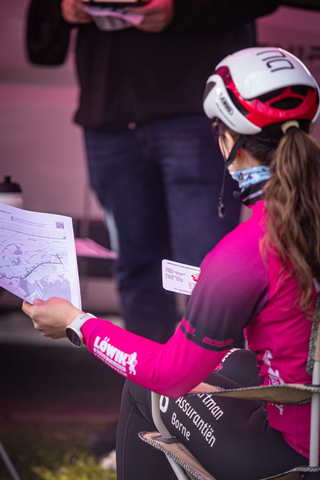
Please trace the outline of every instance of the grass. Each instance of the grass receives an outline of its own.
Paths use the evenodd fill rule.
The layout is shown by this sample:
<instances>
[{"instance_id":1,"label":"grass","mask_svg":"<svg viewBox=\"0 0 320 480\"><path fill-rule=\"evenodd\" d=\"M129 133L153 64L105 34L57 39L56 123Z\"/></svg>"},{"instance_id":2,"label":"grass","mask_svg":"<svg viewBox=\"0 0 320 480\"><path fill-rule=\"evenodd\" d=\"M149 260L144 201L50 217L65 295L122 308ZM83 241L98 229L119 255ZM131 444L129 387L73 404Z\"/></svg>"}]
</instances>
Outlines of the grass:
<instances>
[{"instance_id":1,"label":"grass","mask_svg":"<svg viewBox=\"0 0 320 480\"><path fill-rule=\"evenodd\" d=\"M106 426L99 423L85 422L45 422L41 423L31 422L5 421L0 424L0 439L18 474L22 480L116 480L116 474L102 469L98 464L93 453L86 448L86 441L89 436L102 430ZM0 480L12 480L2 458L0 458Z\"/></svg>"}]
</instances>

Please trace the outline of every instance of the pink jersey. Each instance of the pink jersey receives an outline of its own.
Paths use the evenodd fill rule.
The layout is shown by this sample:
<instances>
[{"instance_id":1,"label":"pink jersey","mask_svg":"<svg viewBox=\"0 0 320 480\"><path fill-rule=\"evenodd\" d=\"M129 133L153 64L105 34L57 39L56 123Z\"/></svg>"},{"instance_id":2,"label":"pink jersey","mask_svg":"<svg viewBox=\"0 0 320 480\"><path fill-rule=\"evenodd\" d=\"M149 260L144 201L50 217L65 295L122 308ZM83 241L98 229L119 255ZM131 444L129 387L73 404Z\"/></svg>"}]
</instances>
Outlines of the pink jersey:
<instances>
[{"instance_id":1,"label":"pink jersey","mask_svg":"<svg viewBox=\"0 0 320 480\"><path fill-rule=\"evenodd\" d=\"M305 373L311 324L304 316L298 307L294 306L298 291L294 277L279 282L281 267L279 261L275 256L269 254L267 262L262 259L259 246L263 233L265 218L262 200L253 207L253 216L230 233L207 255L202 264L200 277L189 300L185 314L175 333L164 346L126 331L105 320L89 319L82 328L86 344L91 352L120 374L148 389L176 399L185 394L205 379L219 363L244 329L250 348L257 353L258 363L260 367L261 384L288 383L309 383L312 379ZM310 406L277 406L269 403L267 407L270 425L281 432L288 443L300 453L308 457Z\"/></svg>"}]
</instances>

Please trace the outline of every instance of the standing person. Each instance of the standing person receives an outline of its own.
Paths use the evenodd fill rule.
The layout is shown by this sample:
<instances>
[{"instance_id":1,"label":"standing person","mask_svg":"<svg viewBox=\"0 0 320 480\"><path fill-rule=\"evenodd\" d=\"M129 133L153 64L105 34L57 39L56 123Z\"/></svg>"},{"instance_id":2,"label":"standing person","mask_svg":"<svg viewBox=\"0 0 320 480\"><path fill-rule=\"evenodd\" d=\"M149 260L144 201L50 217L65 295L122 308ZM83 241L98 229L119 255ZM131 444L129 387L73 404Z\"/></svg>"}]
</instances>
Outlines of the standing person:
<instances>
[{"instance_id":1,"label":"standing person","mask_svg":"<svg viewBox=\"0 0 320 480\"><path fill-rule=\"evenodd\" d=\"M209 118L213 119L219 136L219 144L225 160L225 167L240 183L239 199L252 209L252 217L229 233L202 261L200 276L187 305L185 315L174 334L166 344L156 343L77 310L67 301L55 298L45 301L37 300L33 306L24 302L23 309L32 319L36 328L45 335L56 339L67 335L74 344L80 344L83 339L89 350L128 379L124 390L117 437L117 475L119 480L176 478L169 468L165 457L138 440L138 432L154 430L150 409L150 390L168 397L160 414L169 432L180 440L214 477L220 480L255 480L277 474L306 463L309 455L310 420L310 404L287 406L261 402L217 397L213 414L212 403L204 401L204 395L180 398L203 381L226 388L261 384L310 383L311 378L307 370L309 344L316 293L320 291L320 147L310 135L311 124L319 117L319 87L307 68L294 56L280 48L249 48L228 56L219 63L214 74L208 79L203 107ZM234 341L243 329L248 343L248 350L232 349Z\"/></svg>"},{"instance_id":2,"label":"standing person","mask_svg":"<svg viewBox=\"0 0 320 480\"><path fill-rule=\"evenodd\" d=\"M222 220L216 216L216 200L219 196L222 167L219 149L212 141L209 121L202 112L203 85L210 72L207 60L209 56L214 64L228 53L255 44L254 17L274 11L278 0L257 6L255 1L251 10L236 14L229 18L233 28L221 29L212 8L215 3L211 0L182 2L178 0L153 0L142 6L127 9L145 17L141 25L116 31L104 31L99 29L91 16L84 12L85 4L80 0L62 0L61 5L62 16L70 27L77 26L76 61L80 92L79 105L74 119L83 129L91 184L105 212L112 248L120 253L115 273L119 289L122 314L127 330L163 343L173 334L177 318L177 314L174 294L163 289L161 282L161 261L165 258L198 266L208 251L229 231L238 224L239 206L231 200L228 206L228 216ZM228 12L221 6L220 21ZM229 183L226 188L230 192L232 187Z\"/></svg>"},{"instance_id":3,"label":"standing person","mask_svg":"<svg viewBox=\"0 0 320 480\"><path fill-rule=\"evenodd\" d=\"M227 214L225 219L218 218L217 209L223 166L218 145L212 142L211 126L202 109L203 86L210 72L211 67L227 54L242 48L255 45L255 18L273 11L278 6L278 0L263 2L250 1L244 9L240 1L225 2L190 0L152 0L141 6L128 8L128 11L143 15L144 21L135 27L114 31L104 31L99 29L91 16L84 11L85 5L81 0L61 0L61 12L55 12L54 5L60 7L60 0L34 0L36 12L45 9L48 1L50 6L50 17L34 35L36 52L39 47L39 34L47 31L50 21L58 25L59 14L63 16L65 28L77 27L76 64L80 94L75 120L83 129L91 185L104 209L112 248L120 254L115 271L120 297L121 313L127 330L162 343L166 342L173 333L178 319L175 294L163 289L161 279L161 263L164 258L196 266L221 238L238 224L240 207L232 198L233 182L226 182ZM110 431L89 442L97 454L107 453L113 446L114 430L112 426ZM54 37L57 45L59 37L57 32Z\"/></svg>"}]
</instances>

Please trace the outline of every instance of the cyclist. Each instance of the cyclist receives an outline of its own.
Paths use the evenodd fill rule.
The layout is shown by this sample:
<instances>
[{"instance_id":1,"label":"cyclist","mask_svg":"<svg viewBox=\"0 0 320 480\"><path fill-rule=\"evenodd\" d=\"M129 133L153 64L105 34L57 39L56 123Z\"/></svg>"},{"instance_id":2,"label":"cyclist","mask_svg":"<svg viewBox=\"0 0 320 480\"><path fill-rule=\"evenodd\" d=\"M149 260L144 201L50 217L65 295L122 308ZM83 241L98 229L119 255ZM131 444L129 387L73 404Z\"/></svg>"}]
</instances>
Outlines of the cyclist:
<instances>
[{"instance_id":1,"label":"cyclist","mask_svg":"<svg viewBox=\"0 0 320 480\"><path fill-rule=\"evenodd\" d=\"M162 402L162 418L169 431L183 442L210 473L219 480L241 479L252 480L277 474L308 462L309 448L310 405L289 406L253 401L211 397L206 394L182 397L202 381L227 388L262 384L309 383L311 379L307 365L312 319L320 277L320 147L310 135L311 124L319 117L319 87L307 68L293 55L279 48L252 48L239 51L221 61L207 83L204 98L204 111L213 121L221 150L225 158L225 168L239 184L241 190L235 196L252 210L252 216L227 235L204 259L199 278L188 303L185 314L175 333L164 346L125 331L105 320L97 319L76 309L67 301L53 298L45 302L37 299L34 306L24 303L23 309L32 318L36 328L46 336L57 338L67 335L75 343L81 343L82 338L90 351L128 379L124 389L117 438L117 479L146 479L175 478L164 456L138 440L137 433L144 430L154 430L150 410L150 389L166 397ZM248 343L247 350L233 349L233 343L243 330ZM222 190L219 208L222 215L224 207Z\"/></svg>"}]
</instances>

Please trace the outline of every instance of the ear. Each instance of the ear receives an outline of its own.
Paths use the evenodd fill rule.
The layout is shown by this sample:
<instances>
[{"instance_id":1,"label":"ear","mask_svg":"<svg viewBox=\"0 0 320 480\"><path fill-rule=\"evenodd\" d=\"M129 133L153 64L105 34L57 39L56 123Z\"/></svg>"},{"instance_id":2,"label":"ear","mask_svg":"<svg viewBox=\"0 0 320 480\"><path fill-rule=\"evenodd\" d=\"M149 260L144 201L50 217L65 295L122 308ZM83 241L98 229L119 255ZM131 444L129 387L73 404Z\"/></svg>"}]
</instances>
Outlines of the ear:
<instances>
[{"instance_id":1,"label":"ear","mask_svg":"<svg viewBox=\"0 0 320 480\"><path fill-rule=\"evenodd\" d=\"M219 139L219 143L220 149L224 157L224 158L228 158L231 151L235 142L235 140L228 131L225 131L223 137L220 136Z\"/></svg>"},{"instance_id":2,"label":"ear","mask_svg":"<svg viewBox=\"0 0 320 480\"><path fill-rule=\"evenodd\" d=\"M227 130L225 133L225 143L228 150L228 154L230 153L236 141Z\"/></svg>"}]
</instances>

